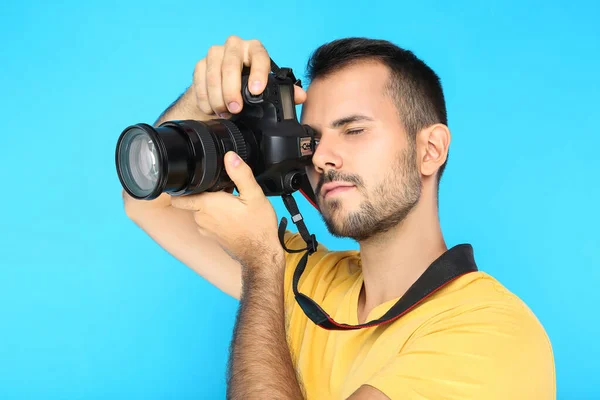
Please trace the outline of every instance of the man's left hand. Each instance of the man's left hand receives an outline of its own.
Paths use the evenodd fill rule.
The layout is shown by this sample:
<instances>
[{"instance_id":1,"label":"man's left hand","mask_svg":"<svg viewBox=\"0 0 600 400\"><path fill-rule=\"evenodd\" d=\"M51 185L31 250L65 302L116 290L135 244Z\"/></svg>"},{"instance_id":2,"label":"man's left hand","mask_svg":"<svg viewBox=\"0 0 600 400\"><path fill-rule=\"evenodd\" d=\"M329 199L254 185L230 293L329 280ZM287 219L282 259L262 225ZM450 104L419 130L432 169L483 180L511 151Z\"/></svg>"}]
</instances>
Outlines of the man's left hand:
<instances>
[{"instance_id":1,"label":"man's left hand","mask_svg":"<svg viewBox=\"0 0 600 400\"><path fill-rule=\"evenodd\" d=\"M272 205L257 182L250 167L234 152L226 152L224 161L227 173L238 189L239 196L223 192L206 192L195 195L173 197L171 203L173 207L193 211L199 232L206 236L214 238L227 253L245 266L263 264L260 260L266 257L277 257L283 255L283 250L278 238L278 225L277 216Z\"/></svg>"}]
</instances>

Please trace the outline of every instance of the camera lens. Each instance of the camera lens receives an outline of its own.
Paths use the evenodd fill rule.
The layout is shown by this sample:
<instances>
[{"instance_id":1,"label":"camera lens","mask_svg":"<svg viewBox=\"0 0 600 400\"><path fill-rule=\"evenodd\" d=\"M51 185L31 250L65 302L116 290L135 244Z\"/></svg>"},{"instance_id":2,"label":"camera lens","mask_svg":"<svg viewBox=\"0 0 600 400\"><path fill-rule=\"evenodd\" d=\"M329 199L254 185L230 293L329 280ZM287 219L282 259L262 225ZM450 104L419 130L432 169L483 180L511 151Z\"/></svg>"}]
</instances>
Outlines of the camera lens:
<instances>
[{"instance_id":1,"label":"camera lens","mask_svg":"<svg viewBox=\"0 0 600 400\"><path fill-rule=\"evenodd\" d=\"M223 161L224 154L230 150L236 151L245 162L250 163L249 157L256 146L252 133L239 127L232 121L220 119L205 121L169 121L156 128L146 124L138 124L126 128L119 137L116 150L116 164L118 176L125 190L134 198L152 200L165 191L175 196L185 194L222 190L232 182L226 173Z\"/></svg>"},{"instance_id":2,"label":"camera lens","mask_svg":"<svg viewBox=\"0 0 600 400\"><path fill-rule=\"evenodd\" d=\"M143 130L138 128L133 128L123 141L119 148L118 165L120 171L124 171L123 178L125 186L130 188L139 196L143 197L149 195L153 191L157 184L159 176L159 154L154 141L150 135Z\"/></svg>"}]
</instances>

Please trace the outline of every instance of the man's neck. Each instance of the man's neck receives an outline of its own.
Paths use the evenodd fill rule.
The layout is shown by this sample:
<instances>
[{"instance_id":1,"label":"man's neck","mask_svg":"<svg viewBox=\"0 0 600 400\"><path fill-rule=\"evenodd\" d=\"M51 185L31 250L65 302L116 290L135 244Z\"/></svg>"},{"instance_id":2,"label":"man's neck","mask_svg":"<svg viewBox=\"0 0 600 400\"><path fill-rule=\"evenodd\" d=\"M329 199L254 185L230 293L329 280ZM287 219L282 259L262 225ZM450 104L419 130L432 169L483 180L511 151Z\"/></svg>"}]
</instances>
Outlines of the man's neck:
<instances>
[{"instance_id":1,"label":"man's neck","mask_svg":"<svg viewBox=\"0 0 600 400\"><path fill-rule=\"evenodd\" d=\"M364 284L359 297L358 311L359 323L363 323L371 310L381 304L402 296L427 268L441 255L447 250L443 237L437 213L436 205L422 201L417 205L400 225L385 234L360 243L362 269Z\"/></svg>"}]
</instances>

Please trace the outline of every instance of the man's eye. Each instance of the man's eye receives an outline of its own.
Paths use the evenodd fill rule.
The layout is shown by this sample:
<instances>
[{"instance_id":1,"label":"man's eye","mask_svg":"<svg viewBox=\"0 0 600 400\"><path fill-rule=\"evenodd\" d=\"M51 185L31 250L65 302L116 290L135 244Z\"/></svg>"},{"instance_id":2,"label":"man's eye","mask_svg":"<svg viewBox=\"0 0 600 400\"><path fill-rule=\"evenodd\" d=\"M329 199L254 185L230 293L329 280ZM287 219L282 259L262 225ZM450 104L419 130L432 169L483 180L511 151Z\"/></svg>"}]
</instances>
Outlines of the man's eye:
<instances>
[{"instance_id":1,"label":"man's eye","mask_svg":"<svg viewBox=\"0 0 600 400\"><path fill-rule=\"evenodd\" d=\"M350 130L346 131L346 134L349 135L354 135L362 133L365 130L363 129L352 129L354 130Z\"/></svg>"}]
</instances>

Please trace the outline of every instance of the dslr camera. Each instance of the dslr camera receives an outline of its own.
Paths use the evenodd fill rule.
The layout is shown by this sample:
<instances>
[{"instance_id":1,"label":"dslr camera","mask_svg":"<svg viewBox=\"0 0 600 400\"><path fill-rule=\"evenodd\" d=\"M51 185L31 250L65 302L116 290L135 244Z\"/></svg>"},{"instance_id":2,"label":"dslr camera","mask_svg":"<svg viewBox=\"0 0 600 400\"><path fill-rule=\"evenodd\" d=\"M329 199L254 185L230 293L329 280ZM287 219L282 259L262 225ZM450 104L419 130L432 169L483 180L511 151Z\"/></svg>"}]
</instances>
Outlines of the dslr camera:
<instances>
[{"instance_id":1,"label":"dslr camera","mask_svg":"<svg viewBox=\"0 0 600 400\"><path fill-rule=\"evenodd\" d=\"M144 123L129 126L120 134L116 148L116 166L119 179L123 187L133 198L147 200L154 199L164 192L177 196L230 189L235 186L225 171L224 156L228 151L234 151L250 166L256 179L266 196L289 195L298 190L316 207L315 196L306 176L306 166L310 165L317 143L313 129L307 125L300 124L296 114L294 96L294 84L301 85L290 68L280 68L271 60L271 70L265 90L259 95L252 95L248 89L249 67L242 69L242 86L243 110L229 119L165 121L156 128Z\"/></svg>"}]
</instances>

